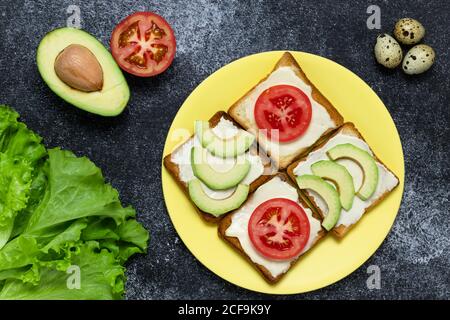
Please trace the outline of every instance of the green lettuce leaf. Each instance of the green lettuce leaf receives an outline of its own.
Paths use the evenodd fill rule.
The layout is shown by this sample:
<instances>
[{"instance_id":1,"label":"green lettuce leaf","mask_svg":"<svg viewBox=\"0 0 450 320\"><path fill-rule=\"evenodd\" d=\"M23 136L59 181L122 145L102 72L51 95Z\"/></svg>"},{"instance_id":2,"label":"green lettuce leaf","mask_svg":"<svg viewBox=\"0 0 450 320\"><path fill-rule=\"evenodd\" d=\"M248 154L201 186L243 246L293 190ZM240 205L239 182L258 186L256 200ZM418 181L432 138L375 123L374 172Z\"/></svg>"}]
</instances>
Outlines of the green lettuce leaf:
<instances>
[{"instance_id":1,"label":"green lettuce leaf","mask_svg":"<svg viewBox=\"0 0 450 320\"><path fill-rule=\"evenodd\" d=\"M47 186L47 182L48 162L41 162L36 168L33 175L27 207L20 211L16 217L14 223L14 227L12 232L11 237L15 237L23 232L32 214L35 210L42 200Z\"/></svg>"},{"instance_id":2,"label":"green lettuce leaf","mask_svg":"<svg viewBox=\"0 0 450 320\"><path fill-rule=\"evenodd\" d=\"M34 165L39 161L46 156L46 148L41 144L42 138L27 128L25 124L17 121L19 114L7 106L0 105L0 152L5 153L12 157L16 156L20 156L24 158Z\"/></svg>"},{"instance_id":3,"label":"green lettuce leaf","mask_svg":"<svg viewBox=\"0 0 450 320\"><path fill-rule=\"evenodd\" d=\"M27 207L27 203L31 192L31 185L33 180L35 167L38 162L43 162L46 155L46 149L41 143L41 138L26 127L26 125L17 121L19 115L13 110L3 105L0 105L0 248L2 248L12 235L14 228L16 216Z\"/></svg>"},{"instance_id":4,"label":"green lettuce leaf","mask_svg":"<svg viewBox=\"0 0 450 320\"><path fill-rule=\"evenodd\" d=\"M34 234L38 235L46 232L45 229L53 226L62 223L84 217L93 216L105 216L113 218L117 224L124 222L126 218L135 216L135 212L132 207L123 208L120 202L118 192L108 184L105 184L101 171L90 160L85 157L78 158L71 152L58 149L53 149L48 151L49 155L48 186L43 199L31 217L27 226L24 232L27 234Z\"/></svg>"},{"instance_id":5,"label":"green lettuce leaf","mask_svg":"<svg viewBox=\"0 0 450 320\"><path fill-rule=\"evenodd\" d=\"M0 299L31 299L35 300L44 299L62 299L66 300L81 299L85 300L94 299L116 299L120 298L124 290L125 270L116 260L113 254L107 250L100 248L98 242L90 241L81 245L78 249L77 253L72 256L71 265L61 270L50 267L42 267L40 273L40 284L36 286L30 283L15 279L9 279L5 281L4 286L0 294Z\"/></svg>"},{"instance_id":6,"label":"green lettuce leaf","mask_svg":"<svg viewBox=\"0 0 450 320\"><path fill-rule=\"evenodd\" d=\"M129 219L118 227L118 233L120 237L121 241L128 242L137 246L143 250L145 250L149 239L149 235L147 231L143 227L140 223L133 219Z\"/></svg>"},{"instance_id":7,"label":"green lettuce leaf","mask_svg":"<svg viewBox=\"0 0 450 320\"><path fill-rule=\"evenodd\" d=\"M0 105L0 151L4 151L6 149L6 145L8 144L11 133L15 131L17 125L17 121L19 114L10 108L4 105Z\"/></svg>"},{"instance_id":8,"label":"green lettuce leaf","mask_svg":"<svg viewBox=\"0 0 450 320\"><path fill-rule=\"evenodd\" d=\"M136 213L132 207L122 207L117 190L105 182L100 169L85 157L77 157L71 152L58 149L46 150L41 143L41 139L17 120L18 114L8 107L0 106L0 240L4 245L0 250L0 299L120 299L124 292L124 264L132 254L146 252L149 234L134 218ZM80 270L80 288L73 288L73 270Z\"/></svg>"},{"instance_id":9,"label":"green lettuce leaf","mask_svg":"<svg viewBox=\"0 0 450 320\"><path fill-rule=\"evenodd\" d=\"M9 271L7 272L12 272L13 269L20 269L26 267L30 267L34 264L39 253L39 250L37 242L35 238L28 236L19 236L6 244L0 251L0 272ZM4 274L2 279L6 279Z\"/></svg>"},{"instance_id":10,"label":"green lettuce leaf","mask_svg":"<svg viewBox=\"0 0 450 320\"><path fill-rule=\"evenodd\" d=\"M67 229L60 233L49 241L41 250L42 252L47 253L52 250L56 253L60 253L62 249L68 245L74 245L80 240L82 230L87 227L87 223L86 219L79 219L72 223Z\"/></svg>"}]
</instances>

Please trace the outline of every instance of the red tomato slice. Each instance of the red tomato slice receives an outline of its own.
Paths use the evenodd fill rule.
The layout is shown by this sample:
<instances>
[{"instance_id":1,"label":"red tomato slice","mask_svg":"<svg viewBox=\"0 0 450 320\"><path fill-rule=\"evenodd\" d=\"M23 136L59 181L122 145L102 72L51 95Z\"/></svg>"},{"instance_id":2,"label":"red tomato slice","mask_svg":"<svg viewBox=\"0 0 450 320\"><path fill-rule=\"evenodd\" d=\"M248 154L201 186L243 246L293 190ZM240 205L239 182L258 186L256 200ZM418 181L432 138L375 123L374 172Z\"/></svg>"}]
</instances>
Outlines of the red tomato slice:
<instances>
[{"instance_id":1,"label":"red tomato slice","mask_svg":"<svg viewBox=\"0 0 450 320\"><path fill-rule=\"evenodd\" d=\"M265 257L274 260L287 260L299 255L305 246L310 236L310 226L308 217L301 206L297 203L288 199L280 198L275 198L264 202L255 209L249 221L248 228L250 239L254 247Z\"/></svg>"},{"instance_id":2,"label":"red tomato slice","mask_svg":"<svg viewBox=\"0 0 450 320\"><path fill-rule=\"evenodd\" d=\"M261 129L266 130L268 138L275 140L278 135L278 142L289 142L299 137L306 131L310 124L312 115L311 103L309 98L303 91L296 87L288 85L277 85L267 89L261 93L256 102L254 110L255 119L257 126Z\"/></svg>"},{"instance_id":3,"label":"red tomato slice","mask_svg":"<svg viewBox=\"0 0 450 320\"><path fill-rule=\"evenodd\" d=\"M129 73L142 77L147 77L154 76L163 72L170 66L174 58L176 49L176 42L174 32L166 20L160 16L152 12L138 12L129 16L120 22L113 31L110 44L113 57L122 69Z\"/></svg>"}]
</instances>

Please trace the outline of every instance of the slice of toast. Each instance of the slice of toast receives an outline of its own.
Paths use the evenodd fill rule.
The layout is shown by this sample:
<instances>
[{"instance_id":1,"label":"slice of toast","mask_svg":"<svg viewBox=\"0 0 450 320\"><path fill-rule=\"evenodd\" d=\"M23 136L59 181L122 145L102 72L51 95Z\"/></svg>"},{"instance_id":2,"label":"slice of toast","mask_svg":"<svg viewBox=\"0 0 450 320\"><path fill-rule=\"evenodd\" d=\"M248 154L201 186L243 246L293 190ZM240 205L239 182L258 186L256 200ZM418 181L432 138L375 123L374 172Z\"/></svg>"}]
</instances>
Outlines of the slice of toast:
<instances>
[{"instance_id":1,"label":"slice of toast","mask_svg":"<svg viewBox=\"0 0 450 320\"><path fill-rule=\"evenodd\" d=\"M188 197L189 197L189 194L187 182L185 182L181 179L179 166L174 162L172 160L172 154L184 145L182 143L179 147L172 151L172 153L165 156L163 162L165 167L173 177ZM263 159L263 163L265 167L265 172L258 178L250 184L250 193L263 183L270 177L271 169L271 164L269 159ZM233 122L236 127L240 128L239 125L230 118L227 113L223 111L218 111L209 121L210 127L212 128L216 126L219 122L222 117ZM204 220L211 223L216 223L224 216L216 217L206 212L202 211L193 204L196 208L199 213ZM188 139L184 144L189 142ZM190 138L190 139L194 138L194 135ZM261 158L263 156L260 154Z\"/></svg>"},{"instance_id":2,"label":"slice of toast","mask_svg":"<svg viewBox=\"0 0 450 320\"><path fill-rule=\"evenodd\" d=\"M308 78L295 59L289 52L285 52L270 73L235 103L230 108L228 111L232 118L244 128L257 136L258 142L274 162L278 164L279 169L284 169L294 160L302 155L309 150L312 145L338 127L343 124L343 118L332 104L317 88ZM256 100L261 93L263 91L274 85L283 84L298 86L295 82L300 80L311 92L310 96L315 101L311 101L312 107L312 115L311 122L305 133L298 138L291 142L284 143L280 142L273 142L268 139L265 134L259 131L254 118L253 111ZM288 70L282 68L288 68L294 72L293 78L288 79L275 73ZM288 74L293 75L290 71Z\"/></svg>"},{"instance_id":3,"label":"slice of toast","mask_svg":"<svg viewBox=\"0 0 450 320\"><path fill-rule=\"evenodd\" d=\"M393 190L397 187L399 180L394 173L387 168L383 163L374 153L363 137L355 127L353 123L347 122L332 134L325 140L318 144L305 156L295 162L288 167L287 172L291 179L296 182L296 168L298 167L302 174L311 174L310 165L315 162L324 159L329 159L326 153L336 142L343 136L348 136L352 138L356 138L364 142L369 149L377 163L386 169L385 174L379 174L379 184L377 189L370 199L365 202L355 196L353 205L349 212L342 209L340 220L332 230L337 237L342 238L362 217L366 213L380 202ZM326 214L326 206L324 209L324 203L320 204L319 196L308 190L300 190L308 198L308 202L312 204L320 216L324 218ZM352 215L358 218L352 223L341 223L350 217L343 216L347 214Z\"/></svg>"},{"instance_id":4,"label":"slice of toast","mask_svg":"<svg viewBox=\"0 0 450 320\"><path fill-rule=\"evenodd\" d=\"M308 248L295 259L291 261L286 271L280 274L275 276L264 266L254 262L246 252L240 242L239 238L231 236L227 236L227 230L231 225L233 221L233 216L241 209L238 209L220 221L218 231L219 236L227 242L234 248L256 268L269 283L276 283L281 279L283 275L287 273L303 254L307 253L318 241L326 235L326 230L320 227L320 218L312 209L310 219L316 219L319 223L319 230L315 237L311 241ZM269 183L272 179L279 178L293 187L299 192L298 188L290 180L286 174L282 173L273 176L267 181L264 183ZM305 210L306 213L310 209L299 194L298 199L301 205ZM247 200L248 201L242 205L244 206L249 201L258 193L258 188Z\"/></svg>"}]
</instances>

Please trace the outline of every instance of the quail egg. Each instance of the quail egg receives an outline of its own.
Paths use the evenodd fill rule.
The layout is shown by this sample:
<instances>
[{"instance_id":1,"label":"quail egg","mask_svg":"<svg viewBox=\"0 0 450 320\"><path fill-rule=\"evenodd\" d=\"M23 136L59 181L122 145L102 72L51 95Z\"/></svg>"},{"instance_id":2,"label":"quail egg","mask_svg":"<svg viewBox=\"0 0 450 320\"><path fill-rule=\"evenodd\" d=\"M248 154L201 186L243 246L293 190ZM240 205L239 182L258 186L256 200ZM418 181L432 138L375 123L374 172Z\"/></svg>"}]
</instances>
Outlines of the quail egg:
<instances>
[{"instance_id":1,"label":"quail egg","mask_svg":"<svg viewBox=\"0 0 450 320\"><path fill-rule=\"evenodd\" d=\"M394 38L387 34L382 34L377 37L376 45L375 43L374 51L377 62L384 66L388 68L394 68L398 66L401 62L403 57L401 48L397 41Z\"/></svg>"},{"instance_id":2,"label":"quail egg","mask_svg":"<svg viewBox=\"0 0 450 320\"><path fill-rule=\"evenodd\" d=\"M406 54L402 64L402 68L405 73L410 75L415 74L419 74L424 72L428 70L433 64L435 60L435 53L433 49L429 46L424 44L419 44L410 49Z\"/></svg>"},{"instance_id":3,"label":"quail egg","mask_svg":"<svg viewBox=\"0 0 450 320\"><path fill-rule=\"evenodd\" d=\"M425 29L422 24L418 21L414 19L410 18L402 18L395 24L394 31L394 35L397 40L401 43L407 45L412 45L420 42L425 34Z\"/></svg>"}]
</instances>

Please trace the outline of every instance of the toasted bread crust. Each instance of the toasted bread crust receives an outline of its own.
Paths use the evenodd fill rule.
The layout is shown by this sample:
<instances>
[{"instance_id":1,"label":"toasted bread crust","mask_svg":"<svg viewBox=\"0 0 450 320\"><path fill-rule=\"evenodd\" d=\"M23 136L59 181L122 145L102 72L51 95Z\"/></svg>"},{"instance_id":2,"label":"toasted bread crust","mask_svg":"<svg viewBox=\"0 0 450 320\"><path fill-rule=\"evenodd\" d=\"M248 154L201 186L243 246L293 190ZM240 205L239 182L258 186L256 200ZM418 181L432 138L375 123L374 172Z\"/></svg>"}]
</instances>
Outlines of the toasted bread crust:
<instances>
[{"instance_id":1,"label":"toasted bread crust","mask_svg":"<svg viewBox=\"0 0 450 320\"><path fill-rule=\"evenodd\" d=\"M331 103L308 78L291 53L285 52L279 60L272 71L267 76L261 80L229 108L228 112L234 120L247 130L252 129L257 130L257 128L252 128L252 123L247 118L245 114L242 114L242 109L240 111L241 103L259 84L263 82L276 70L286 66L292 68L296 75L312 88L312 95L313 99L324 107L327 111L335 125L335 128L331 128L325 131L318 140L320 140L338 127L343 123L343 118ZM300 149L295 153L281 157L278 162L279 169L285 169L291 162L305 154L309 149L309 147Z\"/></svg>"},{"instance_id":2,"label":"toasted bread crust","mask_svg":"<svg viewBox=\"0 0 450 320\"><path fill-rule=\"evenodd\" d=\"M305 161L310 153L320 149L333 137L340 133L345 133L351 135L360 139L367 143L361 134L357 129L353 123L349 122L343 124L339 129L332 133L329 137L313 147L308 154L299 159L293 163L287 168L287 172L292 181L296 182L296 177L294 173L294 169L298 166L297 165ZM377 200L364 210L362 217L390 194L399 184L399 180L397 176L380 160L369 146L369 147L373 154L376 161L380 163L390 172L395 176L397 180L397 184L391 191L387 191L380 196ZM349 226L341 225L335 226L332 230L334 235L341 238L357 223ZM307 191L301 190L302 193L314 207L315 211L324 219L324 213L320 209L317 204Z\"/></svg>"},{"instance_id":3,"label":"toasted bread crust","mask_svg":"<svg viewBox=\"0 0 450 320\"><path fill-rule=\"evenodd\" d=\"M254 263L250 258L245 252L240 243L238 238L232 237L226 235L226 231L230 226L232 222L232 218L234 211L225 217L220 221L218 229L218 233L219 237L223 239L227 242L233 247L255 267L261 274L267 282L273 284L279 281L300 259L301 255L296 260L292 261L290 267L286 272L274 277L264 266ZM278 173L266 181L267 182L275 177L280 177L281 180L286 182L298 189L289 179L287 175L283 173ZM311 247L307 252L321 239L326 235L326 231L322 228ZM309 208L309 207L303 200L300 195L299 200L303 206ZM319 219L314 210L312 210L314 218ZM252 195L248 198L252 197Z\"/></svg>"},{"instance_id":4,"label":"toasted bread crust","mask_svg":"<svg viewBox=\"0 0 450 320\"><path fill-rule=\"evenodd\" d=\"M189 199L190 199L188 188L187 184L181 180L180 175L179 168L176 163L172 162L171 157L172 153L176 151L181 145L175 149L169 154L164 157L163 163L166 168ZM219 122L222 117L233 122L239 129L240 127L226 112L222 111L217 111L209 121L210 127L215 127ZM193 204L202 218L209 223L216 223L222 219L224 215L217 217L214 216L201 210L193 203ZM249 193L253 192L253 191L271 177L264 174L250 184L250 188Z\"/></svg>"}]
</instances>

